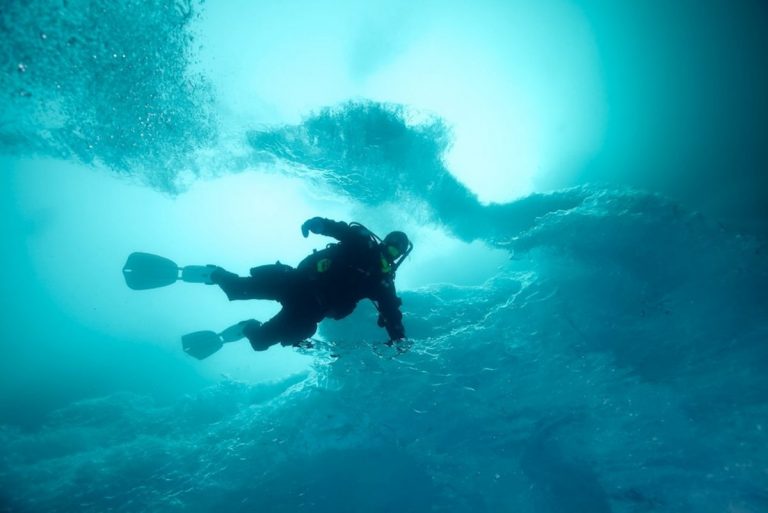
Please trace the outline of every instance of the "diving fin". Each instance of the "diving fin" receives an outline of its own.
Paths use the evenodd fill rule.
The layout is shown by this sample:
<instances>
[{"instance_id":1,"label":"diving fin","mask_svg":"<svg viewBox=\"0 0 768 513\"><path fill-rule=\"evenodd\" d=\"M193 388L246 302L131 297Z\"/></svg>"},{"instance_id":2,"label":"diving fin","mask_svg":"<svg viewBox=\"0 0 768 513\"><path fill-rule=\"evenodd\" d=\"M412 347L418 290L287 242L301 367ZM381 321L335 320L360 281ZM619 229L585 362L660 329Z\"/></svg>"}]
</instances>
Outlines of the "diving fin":
<instances>
[{"instance_id":1,"label":"diving fin","mask_svg":"<svg viewBox=\"0 0 768 513\"><path fill-rule=\"evenodd\" d=\"M182 346L184 351L191 356L201 360L206 358L221 349L224 343L237 341L245 337L243 331L245 326L250 323L260 323L255 320L247 320L234 324L218 334L213 331L201 331L195 332L182 336Z\"/></svg>"},{"instance_id":2,"label":"diving fin","mask_svg":"<svg viewBox=\"0 0 768 513\"><path fill-rule=\"evenodd\" d=\"M184 351L188 354L200 360L204 359L218 351L223 346L223 342L220 336L213 331L198 331L182 336L182 346Z\"/></svg>"},{"instance_id":3,"label":"diving fin","mask_svg":"<svg viewBox=\"0 0 768 513\"><path fill-rule=\"evenodd\" d=\"M179 279L191 283L198 283L213 284L212 273L218 267L211 265L192 265L181 268L173 261L167 258L152 254L139 252L133 252L128 258L123 268L123 275L128 286L134 290L143 290L157 288L171 285Z\"/></svg>"},{"instance_id":4,"label":"diving fin","mask_svg":"<svg viewBox=\"0 0 768 513\"><path fill-rule=\"evenodd\" d=\"M122 270L124 278L128 287L134 290L142 290L162 287L170 285L177 281L179 277L179 269L176 263L169 259L153 254L138 252L130 254Z\"/></svg>"}]
</instances>

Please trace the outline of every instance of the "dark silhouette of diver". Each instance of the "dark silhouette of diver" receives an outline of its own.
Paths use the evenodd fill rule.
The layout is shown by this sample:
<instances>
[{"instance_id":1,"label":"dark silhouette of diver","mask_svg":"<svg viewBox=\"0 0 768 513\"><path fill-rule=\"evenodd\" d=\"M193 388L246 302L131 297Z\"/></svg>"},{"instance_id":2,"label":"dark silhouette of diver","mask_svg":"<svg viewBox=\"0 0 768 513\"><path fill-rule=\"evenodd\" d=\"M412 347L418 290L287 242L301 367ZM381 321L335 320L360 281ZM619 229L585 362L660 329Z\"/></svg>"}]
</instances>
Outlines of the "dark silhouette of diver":
<instances>
[{"instance_id":1,"label":"dark silhouette of diver","mask_svg":"<svg viewBox=\"0 0 768 513\"><path fill-rule=\"evenodd\" d=\"M367 298L375 302L379 311L378 324L385 328L391 340L399 340L405 337L400 308L401 301L395 293L394 274L400 258L405 256L412 246L404 232L394 231L380 241L362 225L342 222L316 217L302 224L302 233L306 238L310 232L335 238L338 242L310 255L300 262L297 268L279 263L251 268L249 277L241 277L217 267L211 274L211 281L220 286L230 300L264 299L280 301L282 309L267 322L248 321L242 332L249 340L254 350L262 351L279 342L288 345L300 342L315 334L319 322L326 318L341 319L351 314L360 300Z\"/></svg>"},{"instance_id":2,"label":"dark silhouette of diver","mask_svg":"<svg viewBox=\"0 0 768 513\"><path fill-rule=\"evenodd\" d=\"M196 358L203 359L218 350L224 343L247 337L255 351L263 351L276 344L297 345L315 334L319 322L326 318L341 319L351 314L359 301L366 298L373 301L379 312L378 325L386 329L391 343L404 339L406 335L402 322L401 301L397 295L394 282L396 270L414 247L402 231L391 232L382 240L359 223L345 223L315 216L302 224L301 231L305 238L311 233L332 237L339 241L313 253L300 262L296 268L279 262L252 268L248 277L241 277L218 266L187 266L180 269L172 260L145 253L132 253L123 270L127 285L137 290L161 287L181 279L188 282L216 284L225 292L229 300L261 299L278 301L283 307L276 315L264 323L255 320L243 321L218 334L210 331L192 333L182 338L185 351Z\"/></svg>"}]
</instances>

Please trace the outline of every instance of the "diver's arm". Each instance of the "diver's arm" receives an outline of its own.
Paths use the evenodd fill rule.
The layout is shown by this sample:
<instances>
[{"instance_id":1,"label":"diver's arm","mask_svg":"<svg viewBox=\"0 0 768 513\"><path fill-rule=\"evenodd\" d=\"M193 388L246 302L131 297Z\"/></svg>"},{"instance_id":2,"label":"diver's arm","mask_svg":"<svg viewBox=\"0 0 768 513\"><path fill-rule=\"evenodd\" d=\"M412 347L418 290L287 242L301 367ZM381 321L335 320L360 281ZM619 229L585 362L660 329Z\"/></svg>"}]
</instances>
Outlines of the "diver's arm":
<instances>
[{"instance_id":1,"label":"diver's arm","mask_svg":"<svg viewBox=\"0 0 768 513\"><path fill-rule=\"evenodd\" d=\"M401 301L395 292L394 284L390 282L384 285L380 296L377 300L377 305L379 310L378 325L385 328L391 340L396 341L405 338L405 330L402 321L402 314L400 310Z\"/></svg>"},{"instance_id":2,"label":"diver's arm","mask_svg":"<svg viewBox=\"0 0 768 513\"><path fill-rule=\"evenodd\" d=\"M314 217L306 221L301 228L303 236L307 237L310 232L321 235L332 237L338 240L342 241L348 238L353 233L353 229L345 222L318 217Z\"/></svg>"}]
</instances>

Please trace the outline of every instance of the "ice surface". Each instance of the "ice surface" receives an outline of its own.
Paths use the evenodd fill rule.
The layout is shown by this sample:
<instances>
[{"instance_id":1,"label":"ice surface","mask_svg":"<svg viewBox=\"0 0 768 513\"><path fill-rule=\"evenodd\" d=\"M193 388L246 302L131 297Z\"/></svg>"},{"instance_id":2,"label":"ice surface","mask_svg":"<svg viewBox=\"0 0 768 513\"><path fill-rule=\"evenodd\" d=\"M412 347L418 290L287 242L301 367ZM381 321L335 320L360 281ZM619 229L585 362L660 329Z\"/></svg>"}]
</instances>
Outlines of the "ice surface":
<instances>
[{"instance_id":1,"label":"ice surface","mask_svg":"<svg viewBox=\"0 0 768 513\"><path fill-rule=\"evenodd\" d=\"M4 428L1 484L10 511L210 511L214 509L288 511L613 511L762 511L765 507L766 432L766 289L768 274L763 254L747 240L734 237L656 197L641 193L580 189L581 205L545 215L530 229L505 242L518 256L480 287L441 286L404 293L405 322L413 339L410 350L401 354L380 344L373 308L362 306L352 318L323 328L336 356L320 350L311 374L267 388L226 383L167 407L137 396L116 396L70 405L32 433Z\"/></svg>"}]
</instances>

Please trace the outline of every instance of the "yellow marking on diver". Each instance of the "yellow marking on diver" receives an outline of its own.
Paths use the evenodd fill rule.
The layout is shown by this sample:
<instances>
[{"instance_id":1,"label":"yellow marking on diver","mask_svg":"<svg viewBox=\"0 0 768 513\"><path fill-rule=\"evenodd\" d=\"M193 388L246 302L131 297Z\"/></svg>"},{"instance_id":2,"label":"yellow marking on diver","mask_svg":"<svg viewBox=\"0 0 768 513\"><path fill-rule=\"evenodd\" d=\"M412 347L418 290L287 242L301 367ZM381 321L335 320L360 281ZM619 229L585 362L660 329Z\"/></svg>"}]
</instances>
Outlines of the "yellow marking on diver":
<instances>
[{"instance_id":1,"label":"yellow marking on diver","mask_svg":"<svg viewBox=\"0 0 768 513\"><path fill-rule=\"evenodd\" d=\"M330 258L325 258L320 260L319 260L316 265L317 272L320 273L326 272L331 266L332 262Z\"/></svg>"}]
</instances>

